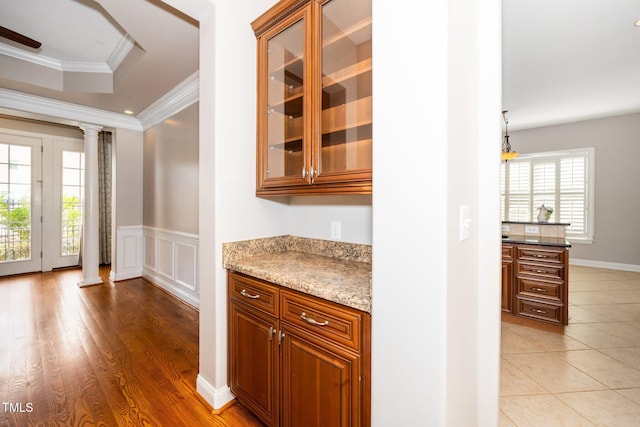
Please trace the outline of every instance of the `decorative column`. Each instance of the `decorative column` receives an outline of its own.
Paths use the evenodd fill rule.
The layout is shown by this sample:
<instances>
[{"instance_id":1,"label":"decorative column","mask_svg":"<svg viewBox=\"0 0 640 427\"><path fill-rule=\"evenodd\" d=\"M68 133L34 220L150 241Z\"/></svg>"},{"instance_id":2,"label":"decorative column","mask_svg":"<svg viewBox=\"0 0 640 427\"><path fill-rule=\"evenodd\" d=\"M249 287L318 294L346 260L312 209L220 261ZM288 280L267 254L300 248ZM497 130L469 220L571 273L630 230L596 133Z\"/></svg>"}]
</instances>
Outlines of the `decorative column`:
<instances>
[{"instance_id":1,"label":"decorative column","mask_svg":"<svg viewBox=\"0 0 640 427\"><path fill-rule=\"evenodd\" d=\"M83 276L82 280L77 284L81 287L102 284L103 282L99 275L99 208L98 157L98 134L102 127L94 124L82 124L78 127L84 131L84 152L85 156L84 177L85 175L84 188L83 231L82 260L82 272Z\"/></svg>"}]
</instances>

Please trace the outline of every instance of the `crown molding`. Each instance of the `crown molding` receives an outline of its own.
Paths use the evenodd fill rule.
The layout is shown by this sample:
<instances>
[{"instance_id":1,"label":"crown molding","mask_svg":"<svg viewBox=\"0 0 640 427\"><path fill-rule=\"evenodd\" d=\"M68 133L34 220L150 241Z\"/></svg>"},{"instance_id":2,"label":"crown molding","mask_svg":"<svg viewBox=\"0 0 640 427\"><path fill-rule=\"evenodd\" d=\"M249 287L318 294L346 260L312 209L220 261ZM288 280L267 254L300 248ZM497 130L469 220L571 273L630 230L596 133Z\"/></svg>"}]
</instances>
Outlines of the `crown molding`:
<instances>
[{"instance_id":1,"label":"crown molding","mask_svg":"<svg viewBox=\"0 0 640 427\"><path fill-rule=\"evenodd\" d=\"M107 60L107 65L114 73L120 65L124 60L134 46L135 42L133 38L128 34L125 34L119 42Z\"/></svg>"},{"instance_id":2,"label":"crown molding","mask_svg":"<svg viewBox=\"0 0 640 427\"><path fill-rule=\"evenodd\" d=\"M59 71L68 72L103 73L107 73L112 74L113 72L110 64L103 62L81 61L61 61L50 57L39 55L0 43L0 55L10 56L16 59ZM121 62L133 45L132 43L128 50L124 54L120 61ZM118 49L127 49L125 44L122 48L119 44ZM118 55L122 55L122 52L118 52ZM115 60L119 59L116 56Z\"/></svg>"},{"instance_id":3,"label":"crown molding","mask_svg":"<svg viewBox=\"0 0 640 427\"><path fill-rule=\"evenodd\" d=\"M139 114L137 116L144 130L146 130L158 124L164 120L176 114L199 100L199 72L196 72L190 76L156 101Z\"/></svg>"},{"instance_id":4,"label":"crown molding","mask_svg":"<svg viewBox=\"0 0 640 427\"><path fill-rule=\"evenodd\" d=\"M67 120L77 126L81 123L89 123L109 127L126 129L138 131L143 131L142 124L137 118L121 114L51 99L0 88L0 108L5 108L22 112L48 116Z\"/></svg>"},{"instance_id":5,"label":"crown molding","mask_svg":"<svg viewBox=\"0 0 640 427\"><path fill-rule=\"evenodd\" d=\"M2 43L0 43L0 55L8 56L38 65L60 71L64 71L61 62L53 58L34 54Z\"/></svg>"}]
</instances>

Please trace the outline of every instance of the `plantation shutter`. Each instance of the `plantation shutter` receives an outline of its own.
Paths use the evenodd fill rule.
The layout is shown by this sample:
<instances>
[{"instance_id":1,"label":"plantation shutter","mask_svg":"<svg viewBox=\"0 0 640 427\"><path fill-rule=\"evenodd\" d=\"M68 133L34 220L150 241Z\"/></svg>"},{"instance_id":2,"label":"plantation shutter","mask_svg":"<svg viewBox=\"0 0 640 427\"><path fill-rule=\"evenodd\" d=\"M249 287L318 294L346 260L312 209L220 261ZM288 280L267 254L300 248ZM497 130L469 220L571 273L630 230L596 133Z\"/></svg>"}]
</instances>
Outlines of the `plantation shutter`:
<instances>
[{"instance_id":1,"label":"plantation shutter","mask_svg":"<svg viewBox=\"0 0 640 427\"><path fill-rule=\"evenodd\" d=\"M593 240L593 174L594 150L590 148L572 150L522 155L516 159L502 164L501 175L502 220L532 222L537 221L538 209L541 205L553 209L549 222L569 223L566 232L566 237L589 241Z\"/></svg>"},{"instance_id":2,"label":"plantation shutter","mask_svg":"<svg viewBox=\"0 0 640 427\"><path fill-rule=\"evenodd\" d=\"M508 217L510 221L531 221L531 186L530 182L531 178L531 166L530 162L514 162L509 164L508 171L509 178L508 181L508 193L507 197L508 209Z\"/></svg>"}]
</instances>

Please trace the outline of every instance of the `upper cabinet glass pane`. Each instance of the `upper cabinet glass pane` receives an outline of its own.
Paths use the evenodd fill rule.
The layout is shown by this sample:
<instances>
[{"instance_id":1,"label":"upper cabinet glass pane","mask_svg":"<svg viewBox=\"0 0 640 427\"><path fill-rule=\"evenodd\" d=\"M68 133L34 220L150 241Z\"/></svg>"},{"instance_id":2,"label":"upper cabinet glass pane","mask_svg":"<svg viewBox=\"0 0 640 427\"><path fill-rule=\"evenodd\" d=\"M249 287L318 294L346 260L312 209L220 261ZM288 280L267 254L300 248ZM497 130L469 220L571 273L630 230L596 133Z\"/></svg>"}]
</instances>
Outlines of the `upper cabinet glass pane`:
<instances>
[{"instance_id":1,"label":"upper cabinet glass pane","mask_svg":"<svg viewBox=\"0 0 640 427\"><path fill-rule=\"evenodd\" d=\"M303 20L300 20L268 40L267 49L267 140L268 147L267 156L266 179L283 177L298 176L302 173L304 156L303 143L304 101L304 54L305 29Z\"/></svg>"},{"instance_id":2,"label":"upper cabinet glass pane","mask_svg":"<svg viewBox=\"0 0 640 427\"><path fill-rule=\"evenodd\" d=\"M320 170L321 174L360 170L371 171L372 121L372 90L371 71L372 67L371 0L332 0L322 5L322 104L321 123Z\"/></svg>"}]
</instances>

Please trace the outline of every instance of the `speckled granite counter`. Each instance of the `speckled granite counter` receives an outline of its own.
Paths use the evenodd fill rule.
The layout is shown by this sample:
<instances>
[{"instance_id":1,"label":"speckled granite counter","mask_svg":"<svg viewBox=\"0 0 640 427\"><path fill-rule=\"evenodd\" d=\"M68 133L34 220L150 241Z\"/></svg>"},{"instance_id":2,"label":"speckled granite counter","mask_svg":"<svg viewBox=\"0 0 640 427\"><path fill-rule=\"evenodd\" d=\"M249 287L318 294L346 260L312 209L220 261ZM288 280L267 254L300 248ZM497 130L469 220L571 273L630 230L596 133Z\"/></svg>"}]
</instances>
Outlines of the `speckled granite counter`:
<instances>
[{"instance_id":1,"label":"speckled granite counter","mask_svg":"<svg viewBox=\"0 0 640 427\"><path fill-rule=\"evenodd\" d=\"M288 236L277 237L228 243L223 244L223 264L224 268L246 274L288 288L371 313L371 246Z\"/></svg>"}]
</instances>

